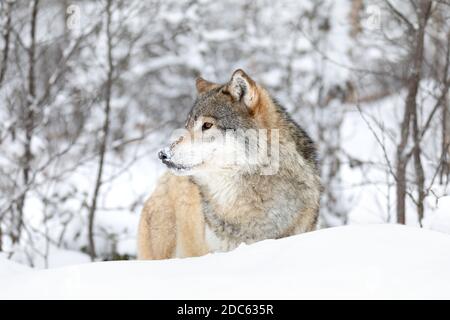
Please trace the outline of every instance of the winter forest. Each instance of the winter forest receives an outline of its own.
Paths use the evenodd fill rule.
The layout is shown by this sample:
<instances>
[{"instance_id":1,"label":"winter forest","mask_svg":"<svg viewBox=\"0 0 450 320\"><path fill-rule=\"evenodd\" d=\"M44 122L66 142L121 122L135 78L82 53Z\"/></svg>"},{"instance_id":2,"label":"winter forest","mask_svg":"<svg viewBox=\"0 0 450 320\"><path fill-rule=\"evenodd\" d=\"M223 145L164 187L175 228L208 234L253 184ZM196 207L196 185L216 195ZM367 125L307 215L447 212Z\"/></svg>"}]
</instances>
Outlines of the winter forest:
<instances>
[{"instance_id":1,"label":"winter forest","mask_svg":"<svg viewBox=\"0 0 450 320\"><path fill-rule=\"evenodd\" d=\"M153 189L158 178L166 169L158 159L157 152L173 130L182 126L195 98L195 77L200 76L215 82L227 82L234 69L242 68L272 94L308 132L318 146L323 190L320 215L320 229L350 224L398 223L450 233L450 2L446 0L314 0L294 1L242 0L138 1L0 0L0 256L37 268L48 268L90 261L135 259L137 225L142 205Z\"/></svg>"}]
</instances>

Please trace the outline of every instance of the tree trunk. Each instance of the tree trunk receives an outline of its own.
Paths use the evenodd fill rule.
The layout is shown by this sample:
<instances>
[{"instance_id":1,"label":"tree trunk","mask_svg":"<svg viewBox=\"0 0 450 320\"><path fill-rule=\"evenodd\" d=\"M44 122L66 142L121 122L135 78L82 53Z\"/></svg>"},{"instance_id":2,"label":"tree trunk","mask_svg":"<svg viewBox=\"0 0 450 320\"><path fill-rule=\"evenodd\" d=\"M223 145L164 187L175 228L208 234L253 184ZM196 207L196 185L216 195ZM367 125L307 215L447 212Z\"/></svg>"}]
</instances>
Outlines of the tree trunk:
<instances>
[{"instance_id":1,"label":"tree trunk","mask_svg":"<svg viewBox=\"0 0 450 320\"><path fill-rule=\"evenodd\" d=\"M407 188L406 173L407 166L410 156L405 153L410 132L410 125L417 121L417 105L416 100L422 73L422 66L424 55L424 43L425 31L431 8L431 1L421 1L418 10L419 27L415 32L416 43L413 53L413 65L412 74L408 81L408 92L405 105L405 111L401 127L401 139L397 149L397 170L396 174L397 182L397 222L401 224L406 224L406 192ZM414 157L417 164L417 168L420 172L420 146L415 147L419 155ZM419 141L415 138L415 142L418 146ZM422 202L422 215L423 213L423 200Z\"/></svg>"},{"instance_id":2,"label":"tree trunk","mask_svg":"<svg viewBox=\"0 0 450 320\"><path fill-rule=\"evenodd\" d=\"M106 149L109 132L110 122L111 98L111 93L113 82L113 76L114 68L112 54L112 43L111 20L111 0L108 0L106 6L106 22L107 44L107 50L108 70L106 82L105 104L104 113L105 117L102 129L102 136L99 148L99 157L98 168L94 191L88 217L88 231L89 253L92 261L96 258L96 253L94 235L94 224L98 198L99 193L102 183L103 170L106 153Z\"/></svg>"},{"instance_id":3,"label":"tree trunk","mask_svg":"<svg viewBox=\"0 0 450 320\"><path fill-rule=\"evenodd\" d=\"M3 4L5 7L6 20L5 25L3 31L3 38L4 46L2 52L2 59L0 67L0 88L6 74L8 62L9 48L10 43L11 25L11 7L13 3L6 2Z\"/></svg>"},{"instance_id":4,"label":"tree trunk","mask_svg":"<svg viewBox=\"0 0 450 320\"><path fill-rule=\"evenodd\" d=\"M25 128L25 135L24 152L22 156L22 177L23 189L22 194L19 198L17 204L17 224L15 233L12 238L12 242L19 242L23 225L24 209L26 199L29 187L31 166L32 159L33 157L31 149L33 137L36 100L35 68L36 50L36 37L37 19L39 0L34 0L32 6L30 36L31 42L28 51L29 68L28 69L28 87L27 108L25 114L24 124Z\"/></svg>"},{"instance_id":5,"label":"tree trunk","mask_svg":"<svg viewBox=\"0 0 450 320\"><path fill-rule=\"evenodd\" d=\"M363 0L352 0L351 2L350 19L351 29L350 34L352 37L356 37L361 31L362 29L361 23L361 19L360 15L363 8Z\"/></svg>"},{"instance_id":6,"label":"tree trunk","mask_svg":"<svg viewBox=\"0 0 450 320\"><path fill-rule=\"evenodd\" d=\"M450 171L449 156L450 136L448 110L448 103L447 99L444 99L442 107L442 130L441 147L442 161L440 171L440 184L444 184L444 178L446 185L448 182L448 178Z\"/></svg>"},{"instance_id":7,"label":"tree trunk","mask_svg":"<svg viewBox=\"0 0 450 320\"><path fill-rule=\"evenodd\" d=\"M449 81L448 76L449 71L450 67L450 30L447 34L446 62L444 67L442 81L444 85L442 96L442 127L441 148L442 160L440 174L440 184L444 184L444 177L446 185L448 183L448 179L450 172L449 154L450 142L450 120L448 114L449 103L448 98Z\"/></svg>"},{"instance_id":8,"label":"tree trunk","mask_svg":"<svg viewBox=\"0 0 450 320\"><path fill-rule=\"evenodd\" d=\"M421 154L420 137L418 125L418 121L417 108L414 108L412 120L413 124L413 131L414 147L413 151L414 159L414 165L416 177L417 193L418 193L417 204L417 208L418 220L421 227L424 214L424 210L425 188L425 175L423 167L421 160Z\"/></svg>"}]
</instances>

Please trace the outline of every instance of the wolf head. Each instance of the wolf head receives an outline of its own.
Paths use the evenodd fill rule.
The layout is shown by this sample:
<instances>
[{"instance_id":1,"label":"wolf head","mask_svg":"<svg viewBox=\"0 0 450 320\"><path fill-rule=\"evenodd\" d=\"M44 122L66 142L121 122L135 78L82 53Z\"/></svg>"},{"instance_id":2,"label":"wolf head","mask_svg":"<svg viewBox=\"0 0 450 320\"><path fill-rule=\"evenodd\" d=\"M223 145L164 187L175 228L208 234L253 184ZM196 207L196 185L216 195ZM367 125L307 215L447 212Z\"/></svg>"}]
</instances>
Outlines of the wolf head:
<instances>
[{"instance_id":1,"label":"wolf head","mask_svg":"<svg viewBox=\"0 0 450 320\"><path fill-rule=\"evenodd\" d=\"M267 162L267 128L265 122L267 115L267 103L264 103L263 98L267 98L264 90L259 86L243 71L239 69L234 72L229 82L225 84L216 84L200 78L196 79L197 98L187 118L184 128L175 131L168 146L161 150L158 155L162 162L176 174L182 175L191 174L201 171L231 170L248 172L256 169Z\"/></svg>"}]
</instances>

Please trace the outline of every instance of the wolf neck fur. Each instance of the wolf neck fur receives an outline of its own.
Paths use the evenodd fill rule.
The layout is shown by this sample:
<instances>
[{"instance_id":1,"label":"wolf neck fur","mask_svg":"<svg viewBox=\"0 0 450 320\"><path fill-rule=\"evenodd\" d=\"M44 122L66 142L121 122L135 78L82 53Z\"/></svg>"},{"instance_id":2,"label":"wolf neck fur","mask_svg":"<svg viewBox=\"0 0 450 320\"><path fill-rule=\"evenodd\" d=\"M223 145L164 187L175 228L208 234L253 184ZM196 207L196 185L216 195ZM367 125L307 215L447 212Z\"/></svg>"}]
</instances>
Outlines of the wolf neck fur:
<instances>
[{"instance_id":1,"label":"wolf neck fur","mask_svg":"<svg viewBox=\"0 0 450 320\"><path fill-rule=\"evenodd\" d=\"M228 248L236 246L243 242L249 244L264 239L281 237L295 218L302 205L302 199L296 194L297 190L301 192L301 187L295 186L295 179L287 180L288 175L284 172L283 177L251 175L225 175L219 176L215 173L212 177L205 176L193 178L201 190L203 212L206 223L216 236L228 243Z\"/></svg>"},{"instance_id":2,"label":"wolf neck fur","mask_svg":"<svg viewBox=\"0 0 450 320\"><path fill-rule=\"evenodd\" d=\"M229 241L233 247L242 242L249 243L268 238L277 238L283 235L287 226L291 224L297 213L301 208L303 200L297 193L302 191L303 187L301 181L299 184L299 177L293 174L287 165L293 163L305 163L301 161L289 159L287 163L281 163L278 174L270 176L264 176L257 174L225 172L217 173L204 173L194 176L193 180L199 187L202 197L203 212L207 225L220 239ZM277 204L282 204L282 207L277 207Z\"/></svg>"}]
</instances>

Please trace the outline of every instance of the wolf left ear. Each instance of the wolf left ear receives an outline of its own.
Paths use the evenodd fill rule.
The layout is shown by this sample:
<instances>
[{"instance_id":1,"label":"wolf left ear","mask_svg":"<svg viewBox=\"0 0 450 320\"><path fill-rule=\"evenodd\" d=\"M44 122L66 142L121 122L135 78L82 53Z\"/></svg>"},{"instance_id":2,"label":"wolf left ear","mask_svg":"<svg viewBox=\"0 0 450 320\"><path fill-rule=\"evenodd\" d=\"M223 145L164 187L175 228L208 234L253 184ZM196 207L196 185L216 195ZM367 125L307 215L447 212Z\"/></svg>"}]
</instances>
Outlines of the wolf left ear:
<instances>
[{"instance_id":1,"label":"wolf left ear","mask_svg":"<svg viewBox=\"0 0 450 320\"><path fill-rule=\"evenodd\" d=\"M196 80L196 88L198 93L201 94L202 94L218 86L217 84L210 82L206 80L201 77L198 77Z\"/></svg>"},{"instance_id":2,"label":"wolf left ear","mask_svg":"<svg viewBox=\"0 0 450 320\"><path fill-rule=\"evenodd\" d=\"M238 68L233 74L227 86L227 89L233 98L237 101L242 101L249 109L253 109L257 102L258 98L258 92L256 83L242 70Z\"/></svg>"}]
</instances>

